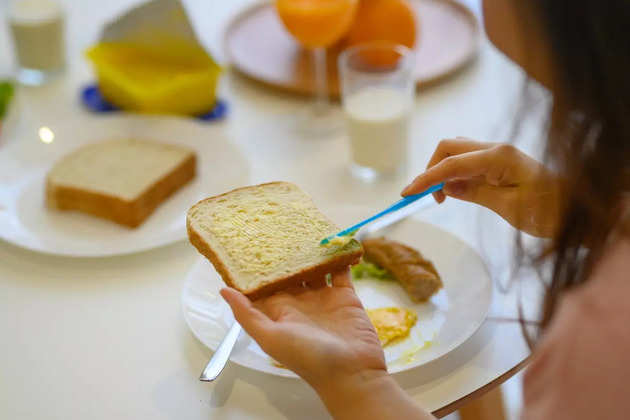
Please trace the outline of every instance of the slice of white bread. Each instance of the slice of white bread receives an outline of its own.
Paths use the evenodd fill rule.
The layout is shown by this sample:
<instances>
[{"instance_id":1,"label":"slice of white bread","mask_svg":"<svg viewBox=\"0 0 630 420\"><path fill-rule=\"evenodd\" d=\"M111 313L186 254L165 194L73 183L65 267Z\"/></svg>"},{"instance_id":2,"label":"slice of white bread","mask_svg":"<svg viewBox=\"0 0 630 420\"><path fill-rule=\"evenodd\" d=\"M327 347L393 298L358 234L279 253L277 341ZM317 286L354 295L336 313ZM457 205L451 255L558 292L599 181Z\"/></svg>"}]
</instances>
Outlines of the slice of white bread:
<instances>
[{"instance_id":1,"label":"slice of white bread","mask_svg":"<svg viewBox=\"0 0 630 420\"><path fill-rule=\"evenodd\" d=\"M283 182L274 182L266 184L241 188L200 201L189 210L187 216L187 227L190 242L206 257L210 260L227 285L240 291L253 300L267 296L277 291L307 283L323 282L327 274L344 269L358 261L363 252L360 244L355 239L343 246L320 247L319 243L322 239L340 230L316 208L311 198L294 184Z\"/></svg>"},{"instance_id":2,"label":"slice of white bread","mask_svg":"<svg viewBox=\"0 0 630 420\"><path fill-rule=\"evenodd\" d=\"M164 200L196 176L196 157L193 151L185 147L142 140L125 139L100 142L87 145L67 155L55 164L48 174L46 182L46 203L49 208L61 210L76 210L113 221L129 227L138 227Z\"/></svg>"}]
</instances>

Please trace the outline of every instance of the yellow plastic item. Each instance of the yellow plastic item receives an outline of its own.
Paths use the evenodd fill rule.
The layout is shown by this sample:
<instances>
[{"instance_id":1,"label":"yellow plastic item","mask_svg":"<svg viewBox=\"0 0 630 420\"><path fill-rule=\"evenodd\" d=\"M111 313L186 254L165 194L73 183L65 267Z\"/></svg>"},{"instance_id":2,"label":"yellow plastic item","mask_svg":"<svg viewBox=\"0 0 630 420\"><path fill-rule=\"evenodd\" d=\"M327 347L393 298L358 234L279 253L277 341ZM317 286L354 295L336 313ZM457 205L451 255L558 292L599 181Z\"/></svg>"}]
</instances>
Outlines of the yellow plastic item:
<instances>
[{"instance_id":1,"label":"yellow plastic item","mask_svg":"<svg viewBox=\"0 0 630 420\"><path fill-rule=\"evenodd\" d=\"M210 111L213 107L216 99L215 92L221 69L202 48L187 44L172 44L158 49L151 47L126 43L99 43L85 53L93 64L101 93L111 103L123 109L143 113L157 113L197 115Z\"/></svg>"}]
</instances>

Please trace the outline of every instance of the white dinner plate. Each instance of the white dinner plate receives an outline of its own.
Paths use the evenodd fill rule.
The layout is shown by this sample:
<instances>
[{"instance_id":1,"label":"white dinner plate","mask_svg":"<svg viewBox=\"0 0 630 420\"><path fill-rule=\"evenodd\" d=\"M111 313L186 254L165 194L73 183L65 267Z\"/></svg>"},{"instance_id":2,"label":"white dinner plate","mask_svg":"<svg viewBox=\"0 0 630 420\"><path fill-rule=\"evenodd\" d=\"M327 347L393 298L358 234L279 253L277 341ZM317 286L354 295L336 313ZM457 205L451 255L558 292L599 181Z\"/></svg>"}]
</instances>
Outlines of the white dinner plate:
<instances>
[{"instance_id":1,"label":"white dinner plate","mask_svg":"<svg viewBox=\"0 0 630 420\"><path fill-rule=\"evenodd\" d=\"M413 303L397 283L366 279L354 281L355 288L364 306L368 309L393 306L411 308L417 312L418 320L408 338L384 348L389 372L395 373L421 366L449 353L468 339L483 323L491 303L492 291L491 279L483 262L476 252L455 236L432 225L408 219L382 232L389 238L400 241L417 249L427 258L433 261L444 282L444 288L426 304ZM202 257L189 272L182 294L182 301L184 316L191 331L202 343L213 350L218 346L234 319L228 306L218 293L224 282L208 261ZM274 365L272 360L247 334L242 334L231 356L233 362L252 369L284 377L296 377L292 372Z\"/></svg>"},{"instance_id":2,"label":"white dinner plate","mask_svg":"<svg viewBox=\"0 0 630 420\"><path fill-rule=\"evenodd\" d=\"M23 128L18 136L0 147L0 238L18 246L43 253L79 257L94 257L126 254L151 249L186 238L185 215L189 207L199 200L249 183L249 166L246 159L224 134L221 124L209 124L185 118L154 116L120 115L85 117L47 124L54 135L53 142L44 143L39 135L40 127ZM44 183L46 173L56 160L84 144L110 139L130 137L184 145L196 150L198 158L198 173L196 178L168 199L138 228L130 229L105 220L76 212L65 212L46 209L44 201ZM51 134L44 132L44 140L50 140Z\"/></svg>"}]
</instances>

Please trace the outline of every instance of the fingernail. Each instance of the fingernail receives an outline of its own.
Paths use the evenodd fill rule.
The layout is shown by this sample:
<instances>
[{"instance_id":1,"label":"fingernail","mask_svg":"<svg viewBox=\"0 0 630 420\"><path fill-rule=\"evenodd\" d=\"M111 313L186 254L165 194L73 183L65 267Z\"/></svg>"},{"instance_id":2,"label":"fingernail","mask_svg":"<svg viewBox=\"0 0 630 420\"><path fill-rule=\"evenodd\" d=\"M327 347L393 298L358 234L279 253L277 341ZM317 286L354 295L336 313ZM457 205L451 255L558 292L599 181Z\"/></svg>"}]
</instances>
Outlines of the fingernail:
<instances>
[{"instance_id":1,"label":"fingernail","mask_svg":"<svg viewBox=\"0 0 630 420\"><path fill-rule=\"evenodd\" d=\"M443 189L444 194L455 197L463 195L465 192L466 187L465 182L452 182L445 185Z\"/></svg>"}]
</instances>

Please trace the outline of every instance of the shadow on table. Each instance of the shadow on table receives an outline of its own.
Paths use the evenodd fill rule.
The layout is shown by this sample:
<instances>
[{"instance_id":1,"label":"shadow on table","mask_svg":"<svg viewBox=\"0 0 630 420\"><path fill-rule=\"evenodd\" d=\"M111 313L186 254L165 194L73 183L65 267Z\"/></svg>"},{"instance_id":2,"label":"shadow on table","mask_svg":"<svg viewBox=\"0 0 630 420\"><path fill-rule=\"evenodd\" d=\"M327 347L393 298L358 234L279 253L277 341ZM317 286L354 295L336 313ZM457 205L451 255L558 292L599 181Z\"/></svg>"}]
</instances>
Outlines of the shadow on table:
<instances>
[{"instance_id":1,"label":"shadow on table","mask_svg":"<svg viewBox=\"0 0 630 420\"><path fill-rule=\"evenodd\" d=\"M230 398L238 400L239 411L249 411L252 407L252 402L240 401L244 394L243 388L237 386L240 381L256 388L263 398L286 418L291 418L328 419L329 417L325 408L315 393L306 383L297 379L276 377L245 368L230 362L216 381L212 383L206 383L198 382L197 389L203 390L204 399L211 409L220 409L226 407ZM213 353L201 343L191 334L187 332L182 335L184 351L190 367L188 374L196 381L200 372ZM254 398L252 393L247 393L248 397ZM256 412L250 415L255 416Z\"/></svg>"}]
</instances>

